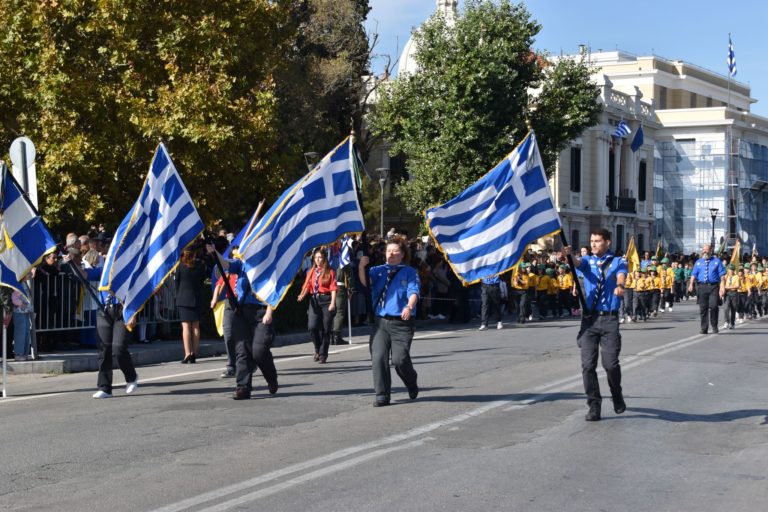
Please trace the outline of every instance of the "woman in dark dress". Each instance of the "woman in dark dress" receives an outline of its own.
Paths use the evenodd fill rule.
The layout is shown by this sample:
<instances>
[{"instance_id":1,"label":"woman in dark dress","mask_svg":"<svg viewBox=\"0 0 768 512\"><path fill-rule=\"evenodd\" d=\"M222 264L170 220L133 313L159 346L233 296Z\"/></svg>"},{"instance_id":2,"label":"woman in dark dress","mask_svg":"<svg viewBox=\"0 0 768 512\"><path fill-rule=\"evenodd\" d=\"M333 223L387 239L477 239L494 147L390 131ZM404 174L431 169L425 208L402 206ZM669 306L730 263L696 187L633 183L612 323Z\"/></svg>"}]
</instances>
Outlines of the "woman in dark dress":
<instances>
[{"instance_id":1,"label":"woman in dark dress","mask_svg":"<svg viewBox=\"0 0 768 512\"><path fill-rule=\"evenodd\" d=\"M202 313L203 301L202 294L203 284L207 274L205 266L201 261L197 259L195 253L189 249L183 249L181 256L181 261L175 274L176 304L182 327L182 336L185 355L182 364L196 363L196 354L199 348L200 340L200 318Z\"/></svg>"}]
</instances>

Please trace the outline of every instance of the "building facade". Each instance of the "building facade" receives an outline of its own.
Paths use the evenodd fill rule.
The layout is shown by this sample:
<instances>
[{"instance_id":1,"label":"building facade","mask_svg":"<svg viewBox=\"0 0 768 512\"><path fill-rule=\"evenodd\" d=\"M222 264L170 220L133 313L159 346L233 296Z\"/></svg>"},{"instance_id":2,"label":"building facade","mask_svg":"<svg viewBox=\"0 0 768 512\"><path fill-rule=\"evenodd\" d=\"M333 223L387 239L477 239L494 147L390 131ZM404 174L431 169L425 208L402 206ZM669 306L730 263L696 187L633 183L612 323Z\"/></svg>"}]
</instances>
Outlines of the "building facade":
<instances>
[{"instance_id":1,"label":"building facade","mask_svg":"<svg viewBox=\"0 0 768 512\"><path fill-rule=\"evenodd\" d=\"M599 68L597 77L607 76L616 91L639 94L651 104L656 128L653 143L653 229L651 235L654 242L661 239L670 252L690 252L713 240L718 247L724 241L730 247L738 237L746 248L754 245L760 254L768 250L768 171L768 119L750 113L750 105L757 101L750 97L749 86L731 80L726 76L683 61L671 60L656 56L638 57L620 51L588 53L591 64Z\"/></svg>"},{"instance_id":2,"label":"building facade","mask_svg":"<svg viewBox=\"0 0 768 512\"><path fill-rule=\"evenodd\" d=\"M572 246L588 245L590 231L597 228L605 228L612 232L612 248L624 251L633 236L639 248L648 247L651 242L654 222L654 199L653 190L655 133L659 126L651 104L643 99L643 94L639 91L629 94L617 90L608 76L602 76L600 101L604 106L598 124L587 129L561 153L550 182L554 199L559 211L566 236ZM613 136L620 121L628 125L632 132L625 137ZM641 124L643 131L643 143L635 152L630 148Z\"/></svg>"}]
</instances>

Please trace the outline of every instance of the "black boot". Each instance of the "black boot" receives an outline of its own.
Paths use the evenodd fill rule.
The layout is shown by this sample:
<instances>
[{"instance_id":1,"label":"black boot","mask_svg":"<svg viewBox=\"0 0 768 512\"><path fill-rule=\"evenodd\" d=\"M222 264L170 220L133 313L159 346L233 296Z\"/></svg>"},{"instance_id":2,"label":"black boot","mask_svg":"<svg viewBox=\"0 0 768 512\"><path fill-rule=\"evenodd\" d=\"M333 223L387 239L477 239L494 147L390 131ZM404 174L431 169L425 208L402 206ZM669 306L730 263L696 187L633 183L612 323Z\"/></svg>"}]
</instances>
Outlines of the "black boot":
<instances>
[{"instance_id":1,"label":"black boot","mask_svg":"<svg viewBox=\"0 0 768 512\"><path fill-rule=\"evenodd\" d=\"M334 343L337 345L344 345L349 344L347 340L343 339L340 332L336 330L333 334Z\"/></svg>"}]
</instances>

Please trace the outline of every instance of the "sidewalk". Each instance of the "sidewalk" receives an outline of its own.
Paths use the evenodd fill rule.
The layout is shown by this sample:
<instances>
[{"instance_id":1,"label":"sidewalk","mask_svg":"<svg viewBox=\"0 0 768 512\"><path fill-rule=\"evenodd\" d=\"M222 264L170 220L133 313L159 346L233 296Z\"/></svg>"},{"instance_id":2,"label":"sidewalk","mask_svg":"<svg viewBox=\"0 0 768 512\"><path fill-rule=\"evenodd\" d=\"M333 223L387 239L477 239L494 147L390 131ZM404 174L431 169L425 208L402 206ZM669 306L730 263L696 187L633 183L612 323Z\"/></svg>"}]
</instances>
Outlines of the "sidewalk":
<instances>
[{"instance_id":1,"label":"sidewalk","mask_svg":"<svg viewBox=\"0 0 768 512\"><path fill-rule=\"evenodd\" d=\"M16 362L12 359L7 360L7 370L9 375L32 374L67 373L98 371L98 352L96 348L83 348L78 350L58 352L47 352L39 355L38 360L23 362ZM168 341L157 341L146 344L130 344L129 349L134 363L137 367L141 366L167 362L180 361L184 354L181 339ZM198 358L223 356L226 352L223 340L201 340ZM273 347L279 347L311 342L307 331L276 336ZM369 326L360 326L352 329L355 343L360 343L363 336L367 342ZM348 338L348 331L344 330L344 339ZM117 368L116 360L113 367Z\"/></svg>"}]
</instances>

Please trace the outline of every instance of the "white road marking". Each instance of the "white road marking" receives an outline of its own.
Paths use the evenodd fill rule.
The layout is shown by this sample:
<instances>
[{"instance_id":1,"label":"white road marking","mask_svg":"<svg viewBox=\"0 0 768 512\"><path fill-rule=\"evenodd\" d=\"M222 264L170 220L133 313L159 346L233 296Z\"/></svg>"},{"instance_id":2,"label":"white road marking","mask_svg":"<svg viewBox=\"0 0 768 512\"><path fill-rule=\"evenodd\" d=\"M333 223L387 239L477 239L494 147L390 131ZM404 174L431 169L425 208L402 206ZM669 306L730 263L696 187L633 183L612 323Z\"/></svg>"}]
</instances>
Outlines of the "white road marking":
<instances>
[{"instance_id":1,"label":"white road marking","mask_svg":"<svg viewBox=\"0 0 768 512\"><path fill-rule=\"evenodd\" d=\"M182 377L201 375L208 373L221 372L220 368L210 369L178 373L148 378L139 378L140 390L143 383L154 382L169 380ZM70 390L69 392L46 393L33 395L9 398L0 398L0 405L13 402L34 400L37 399L50 398L82 393ZM346 348L338 349L329 352L329 354L339 354L368 347L367 341L359 344L355 344ZM438 331L431 333L415 336L414 339L422 339L450 333L468 331L472 329L461 329L453 331ZM276 365L282 363L305 359L309 359L312 355L305 355L303 356L294 356L281 358L275 360ZM117 381L113 383L113 387L121 387L126 385L126 381Z\"/></svg>"},{"instance_id":2,"label":"white road marking","mask_svg":"<svg viewBox=\"0 0 768 512\"><path fill-rule=\"evenodd\" d=\"M573 387L581 382L581 374L556 381L521 392L518 394L541 393L533 397L523 400L512 399L498 400L452 417L408 430L383 439L350 447L319 457L302 462L235 484L201 494L158 509L152 512L177 512L204 503L225 498L233 494L253 489L253 491L242 496L225 501L204 510L206 512L221 512L250 502L263 497L361 463L396 448L384 449L385 446L406 441L429 433L438 429L463 422L504 406L509 406L501 411L519 410L546 399L547 395L540 392L546 390L550 393L561 392ZM707 336L697 335L643 351L626 359L631 361L624 368L633 368L654 361L657 356L679 350L712 338L714 335ZM289 475L306 471L322 464L323 468L259 490L254 488ZM367 454L333 464L329 463L369 450L375 450Z\"/></svg>"}]
</instances>

